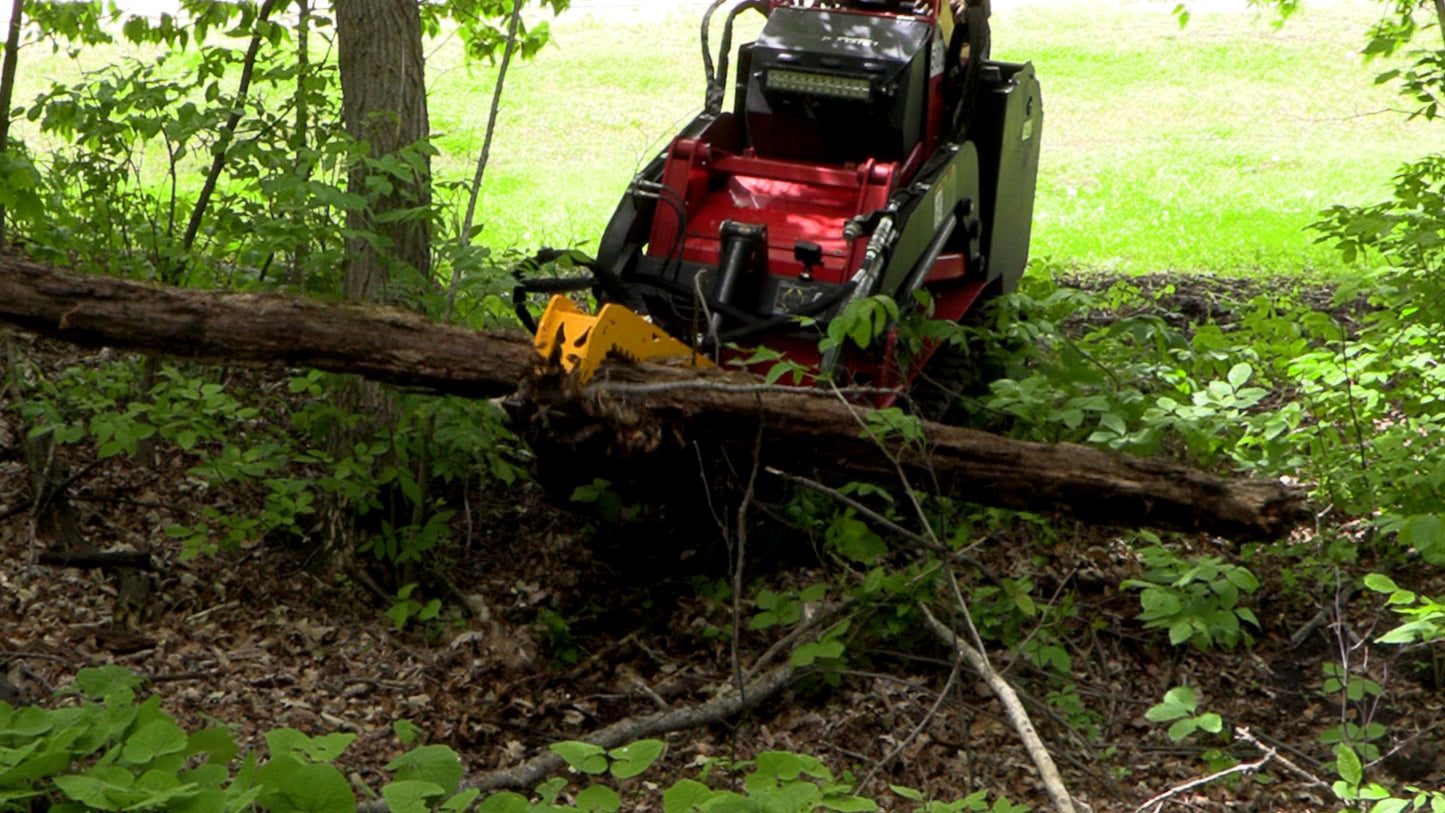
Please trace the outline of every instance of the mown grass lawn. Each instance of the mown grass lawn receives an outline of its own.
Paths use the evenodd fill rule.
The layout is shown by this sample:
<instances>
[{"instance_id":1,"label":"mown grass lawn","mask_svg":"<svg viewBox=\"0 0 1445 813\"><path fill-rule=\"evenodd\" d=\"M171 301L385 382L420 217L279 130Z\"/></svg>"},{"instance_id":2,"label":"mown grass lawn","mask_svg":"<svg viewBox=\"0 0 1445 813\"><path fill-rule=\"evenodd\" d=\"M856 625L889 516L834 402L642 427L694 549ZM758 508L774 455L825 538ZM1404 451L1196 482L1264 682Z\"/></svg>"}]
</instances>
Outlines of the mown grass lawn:
<instances>
[{"instance_id":1,"label":"mown grass lawn","mask_svg":"<svg viewBox=\"0 0 1445 813\"><path fill-rule=\"evenodd\" d=\"M1305 229L1319 210L1335 203L1362 203L1384 198L1390 176L1401 162L1425 151L1427 131L1388 109L1398 105L1390 89L1372 84L1379 65L1364 65L1357 52L1379 8L1369 3L1345 2L1307 7L1279 28L1267 13L1196 10L1182 30L1167 5L995 5L994 57L1035 62L1043 83L1046 115L1033 255L1063 265L1139 272L1179 270L1230 273L1341 273L1347 269ZM622 21L564 17L552 22L558 44L510 75L494 158L482 196L486 242L497 247L594 242L630 176L702 102L702 74L694 16L675 11L665 20ZM433 54L433 120L448 156L439 168L459 175L479 144L494 71L486 66L465 67L455 49L444 45Z\"/></svg>"},{"instance_id":2,"label":"mown grass lawn","mask_svg":"<svg viewBox=\"0 0 1445 813\"><path fill-rule=\"evenodd\" d=\"M1428 124L1406 122L1391 89L1372 84L1382 65L1364 65L1357 51L1381 7L1359 0L1309 4L1280 28L1268 12L1196 10L1182 30L1166 3L1099 5L1069 4L997 5L994 16L994 58L1034 61L1043 85L1046 116L1032 255L1055 266L1140 272L1183 271L1341 274L1349 270L1305 228L1326 205L1382 200L1397 165L1430 149ZM663 16L597 18L572 11L550 21L556 43L509 74L495 146L481 193L482 242L496 249L570 245L593 247L629 179L701 105L704 85L697 36L698 6L688 5ZM483 136L496 68L467 62L454 36L428 44L430 112L440 155L434 166L440 181L470 179ZM65 80L123 58L120 48L89 48L75 59L38 44L23 51L16 105L27 105L52 78ZM199 187L199 163L181 179L181 188ZM739 40L762 22L756 15L744 15ZM34 127L22 121L16 132L29 139Z\"/></svg>"}]
</instances>

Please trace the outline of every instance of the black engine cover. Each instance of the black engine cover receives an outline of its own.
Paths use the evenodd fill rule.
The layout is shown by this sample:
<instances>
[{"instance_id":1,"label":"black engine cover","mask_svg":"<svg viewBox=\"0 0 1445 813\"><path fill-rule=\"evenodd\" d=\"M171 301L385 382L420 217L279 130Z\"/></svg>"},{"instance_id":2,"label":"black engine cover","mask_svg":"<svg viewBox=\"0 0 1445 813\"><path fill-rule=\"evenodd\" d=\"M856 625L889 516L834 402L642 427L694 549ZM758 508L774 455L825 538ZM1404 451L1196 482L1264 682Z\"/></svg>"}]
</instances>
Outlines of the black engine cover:
<instances>
[{"instance_id":1,"label":"black engine cover","mask_svg":"<svg viewBox=\"0 0 1445 813\"><path fill-rule=\"evenodd\" d=\"M886 161L901 161L921 139L925 113L930 47L934 35L928 22L913 18L784 7L774 9L750 53L746 118L752 145L759 156L840 163L860 162L870 157ZM830 93L817 87L831 82L847 86L845 91ZM786 87L781 78L794 80Z\"/></svg>"}]
</instances>

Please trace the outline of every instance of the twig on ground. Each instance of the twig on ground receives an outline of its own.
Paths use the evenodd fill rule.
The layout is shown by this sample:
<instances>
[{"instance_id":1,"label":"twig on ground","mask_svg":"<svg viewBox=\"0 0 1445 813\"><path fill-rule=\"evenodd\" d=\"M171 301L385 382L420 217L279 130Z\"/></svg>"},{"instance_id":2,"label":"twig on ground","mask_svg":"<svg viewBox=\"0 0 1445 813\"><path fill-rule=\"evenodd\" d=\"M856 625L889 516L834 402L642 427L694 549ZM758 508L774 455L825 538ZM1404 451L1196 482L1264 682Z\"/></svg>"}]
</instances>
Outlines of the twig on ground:
<instances>
[{"instance_id":1,"label":"twig on ground","mask_svg":"<svg viewBox=\"0 0 1445 813\"><path fill-rule=\"evenodd\" d=\"M34 659L47 660L63 664L73 668L77 665L74 662L59 656L43 653L24 651L20 651L0 650L0 659Z\"/></svg>"},{"instance_id":2,"label":"twig on ground","mask_svg":"<svg viewBox=\"0 0 1445 813\"><path fill-rule=\"evenodd\" d=\"M796 673L790 664L784 664L770 671L747 685L746 692L731 691L701 705L621 720L580 740L604 748L617 747L643 738L715 723L755 706L780 691L792 681ZM558 755L549 751L512 768L487 772L462 783L462 789L477 789L484 792L501 788L516 788L529 789L546 777L560 770L566 762ZM376 800L357 805L357 813L388 813L389 809L384 801Z\"/></svg>"},{"instance_id":3,"label":"twig on ground","mask_svg":"<svg viewBox=\"0 0 1445 813\"><path fill-rule=\"evenodd\" d=\"M461 606L465 608L474 619L481 623L487 623L492 619L489 609L480 596L473 596L465 593L449 578L443 573L438 570L433 570L433 574L440 580Z\"/></svg>"},{"instance_id":4,"label":"twig on ground","mask_svg":"<svg viewBox=\"0 0 1445 813\"><path fill-rule=\"evenodd\" d=\"M919 606L937 636L956 651L984 680L1003 705L1011 723L1022 740L1043 781L1047 793L1058 813L1073 813L1076 809L1049 752L1038 735L1012 686L994 671L983 654L961 638L950 628L937 619L926 605L920 602Z\"/></svg>"},{"instance_id":5,"label":"twig on ground","mask_svg":"<svg viewBox=\"0 0 1445 813\"><path fill-rule=\"evenodd\" d=\"M963 660L960 654L956 654L953 667L944 686L929 709L903 740L898 742L890 752L875 763L858 785L855 793L862 793L880 772L897 758L925 729L936 716L943 703L950 693L961 671Z\"/></svg>"},{"instance_id":6,"label":"twig on ground","mask_svg":"<svg viewBox=\"0 0 1445 813\"><path fill-rule=\"evenodd\" d=\"M1252 745L1269 755L1286 768L1314 786L1332 790L1331 786L1314 774L1299 766L1289 759L1279 754L1277 748L1264 746L1253 734L1248 727L1236 727L1236 735L1239 739Z\"/></svg>"},{"instance_id":7,"label":"twig on ground","mask_svg":"<svg viewBox=\"0 0 1445 813\"><path fill-rule=\"evenodd\" d=\"M1338 614L1343 606L1349 602L1359 588L1356 584L1348 584L1336 593L1334 600L1327 603L1308 621L1292 634L1288 640L1289 648L1293 649L1299 647L1311 633L1326 623L1334 616Z\"/></svg>"},{"instance_id":8,"label":"twig on ground","mask_svg":"<svg viewBox=\"0 0 1445 813\"><path fill-rule=\"evenodd\" d=\"M856 511L866 519L918 545L976 569L986 580L995 585L1001 584L1000 580L980 562L962 553L953 551L946 546L889 520L848 495L811 479L786 472L770 466L764 470L769 474L818 492Z\"/></svg>"},{"instance_id":9,"label":"twig on ground","mask_svg":"<svg viewBox=\"0 0 1445 813\"><path fill-rule=\"evenodd\" d=\"M742 694L742 701L746 704L746 683L740 659L740 651L743 577L746 561L747 525L748 510L755 493L757 477L761 463L761 447L766 421L760 421L753 448L753 460L747 485L738 508L735 554L731 579L732 601L732 618L730 642L730 659L736 690Z\"/></svg>"},{"instance_id":10,"label":"twig on ground","mask_svg":"<svg viewBox=\"0 0 1445 813\"><path fill-rule=\"evenodd\" d=\"M156 675L147 677L147 681L151 683L161 683L200 680L212 681L223 674L216 670L204 670L178 673Z\"/></svg>"},{"instance_id":11,"label":"twig on ground","mask_svg":"<svg viewBox=\"0 0 1445 813\"><path fill-rule=\"evenodd\" d=\"M650 699L662 710L670 710L670 706L664 698L660 695L639 675L634 673L629 676L632 682L638 689L642 693Z\"/></svg>"},{"instance_id":12,"label":"twig on ground","mask_svg":"<svg viewBox=\"0 0 1445 813\"><path fill-rule=\"evenodd\" d=\"M852 606L855 601L851 598L836 604L823 604L818 607L788 634L765 650L744 673L745 681L751 681L773 659L780 653L792 650L800 638L811 633L842 610Z\"/></svg>"},{"instance_id":13,"label":"twig on ground","mask_svg":"<svg viewBox=\"0 0 1445 813\"><path fill-rule=\"evenodd\" d=\"M384 604L389 605L395 601L394 597L385 592L366 571L360 568L353 568L352 574L355 579L375 595Z\"/></svg>"},{"instance_id":14,"label":"twig on ground","mask_svg":"<svg viewBox=\"0 0 1445 813\"><path fill-rule=\"evenodd\" d=\"M1195 788L1208 784L1231 775L1249 773L1259 770L1272 761L1281 759L1274 748L1265 748L1248 735L1248 730L1242 726L1236 729L1237 736L1256 745L1264 751L1263 755L1255 761L1239 764L1203 777L1198 778L1174 787L1153 797L1137 807L1133 813L1143 813L1148 810L1157 813L1169 799Z\"/></svg>"}]
</instances>

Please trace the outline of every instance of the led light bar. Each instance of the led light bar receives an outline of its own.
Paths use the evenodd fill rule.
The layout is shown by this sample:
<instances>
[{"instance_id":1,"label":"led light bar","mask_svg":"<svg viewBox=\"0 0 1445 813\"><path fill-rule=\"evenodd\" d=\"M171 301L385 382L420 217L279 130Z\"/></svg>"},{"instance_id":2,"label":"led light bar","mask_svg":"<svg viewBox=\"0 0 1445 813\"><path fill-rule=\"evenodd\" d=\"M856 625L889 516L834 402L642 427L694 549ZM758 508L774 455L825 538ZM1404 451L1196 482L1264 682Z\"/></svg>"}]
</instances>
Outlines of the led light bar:
<instances>
[{"instance_id":1,"label":"led light bar","mask_svg":"<svg viewBox=\"0 0 1445 813\"><path fill-rule=\"evenodd\" d=\"M871 100L872 92L871 80L864 78L857 78L773 68L767 71L766 82L768 90L776 90L860 101Z\"/></svg>"}]
</instances>

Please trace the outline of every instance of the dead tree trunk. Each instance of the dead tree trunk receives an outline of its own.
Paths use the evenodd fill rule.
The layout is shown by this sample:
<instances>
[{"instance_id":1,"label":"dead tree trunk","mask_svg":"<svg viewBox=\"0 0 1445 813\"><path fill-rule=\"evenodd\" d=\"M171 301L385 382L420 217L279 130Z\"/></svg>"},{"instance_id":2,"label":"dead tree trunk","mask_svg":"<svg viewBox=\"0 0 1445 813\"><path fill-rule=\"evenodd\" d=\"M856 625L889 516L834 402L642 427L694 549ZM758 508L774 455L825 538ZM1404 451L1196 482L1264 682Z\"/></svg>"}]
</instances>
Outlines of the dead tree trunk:
<instances>
[{"instance_id":1,"label":"dead tree trunk","mask_svg":"<svg viewBox=\"0 0 1445 813\"><path fill-rule=\"evenodd\" d=\"M414 315L382 308L326 304L284 297L157 288L108 278L71 275L14 259L0 259L0 319L42 334L79 344L152 351L191 360L302 366L353 373L405 387L472 397L506 396L513 419L542 455L567 454L624 467L629 460L654 468L672 459L695 461L694 439L750 452L759 436L766 462L785 470L805 470L821 479L893 477L897 464L916 482L972 502L1072 517L1105 524L1203 531L1236 538L1276 538L1308 515L1303 492L1274 481L1243 481L1216 477L1163 460L1127 457L1077 445L1022 442L968 429L927 423L925 444L897 444L885 451L860 432L859 416L867 409L809 391L759 387L756 380L730 373L650 365L616 371L628 382L602 380L581 390L557 376L538 376L529 338L517 333L478 333L429 323Z\"/></svg>"}]
</instances>

